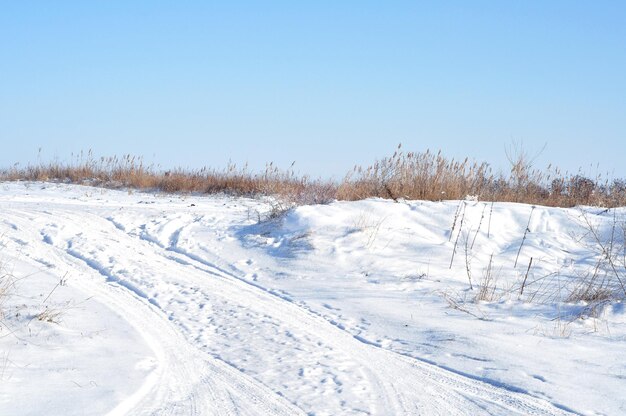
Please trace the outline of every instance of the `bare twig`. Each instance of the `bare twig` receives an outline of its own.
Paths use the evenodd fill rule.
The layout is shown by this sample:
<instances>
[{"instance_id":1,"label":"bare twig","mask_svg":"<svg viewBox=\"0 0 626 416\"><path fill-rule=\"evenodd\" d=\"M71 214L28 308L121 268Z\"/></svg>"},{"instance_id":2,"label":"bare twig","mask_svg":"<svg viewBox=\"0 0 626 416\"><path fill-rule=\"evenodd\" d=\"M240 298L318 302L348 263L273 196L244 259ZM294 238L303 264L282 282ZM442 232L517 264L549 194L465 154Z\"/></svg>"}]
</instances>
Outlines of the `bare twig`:
<instances>
[{"instance_id":1,"label":"bare twig","mask_svg":"<svg viewBox=\"0 0 626 416\"><path fill-rule=\"evenodd\" d=\"M493 208L494 202L492 199L490 209L488 225L487 238L490 238L490 233L491 223Z\"/></svg>"},{"instance_id":2,"label":"bare twig","mask_svg":"<svg viewBox=\"0 0 626 416\"><path fill-rule=\"evenodd\" d=\"M63 286L65 285L67 280L66 277L68 273L66 272L65 274L60 280L53 288L50 292L42 302L42 305L45 304L45 303L59 286Z\"/></svg>"},{"instance_id":3,"label":"bare twig","mask_svg":"<svg viewBox=\"0 0 626 416\"><path fill-rule=\"evenodd\" d=\"M484 217L485 210L487 205L485 204L484 204L477 230L475 234L470 248L473 249L474 244L476 240L478 234L480 230Z\"/></svg>"},{"instance_id":4,"label":"bare twig","mask_svg":"<svg viewBox=\"0 0 626 416\"><path fill-rule=\"evenodd\" d=\"M471 271L471 267L470 256L469 252L471 251L471 248L468 248L468 243L469 237L470 236L466 235L465 239L465 243L464 246L466 271L468 278L470 289L471 290L473 290Z\"/></svg>"},{"instance_id":5,"label":"bare twig","mask_svg":"<svg viewBox=\"0 0 626 416\"><path fill-rule=\"evenodd\" d=\"M449 240L447 241L450 241L455 229L457 220L460 213L461 207L463 203L463 201L459 201L459 204L456 209L452 226L450 231Z\"/></svg>"},{"instance_id":6,"label":"bare twig","mask_svg":"<svg viewBox=\"0 0 626 416\"><path fill-rule=\"evenodd\" d=\"M463 208L460 221L459 228L455 242L449 268L451 269L456 251L457 246L460 234L461 234L465 215L465 211L466 205L464 201L463 204Z\"/></svg>"},{"instance_id":7,"label":"bare twig","mask_svg":"<svg viewBox=\"0 0 626 416\"><path fill-rule=\"evenodd\" d=\"M528 276L533 260L533 257L531 257L529 262L527 270L521 286L520 292L520 296L522 295L524 290L525 286Z\"/></svg>"},{"instance_id":8,"label":"bare twig","mask_svg":"<svg viewBox=\"0 0 626 416\"><path fill-rule=\"evenodd\" d=\"M488 265L483 275L479 291L476 295L473 300L474 302L485 301L493 301L496 288L496 281L493 275L493 253L492 253L489 260Z\"/></svg>"},{"instance_id":9,"label":"bare twig","mask_svg":"<svg viewBox=\"0 0 626 416\"><path fill-rule=\"evenodd\" d=\"M516 259L514 265L514 267L516 267L519 257L520 254L528 232L530 231L529 229L533 211L534 211L535 207L536 206L532 206L528 221L527 226L524 232L523 238L517 253Z\"/></svg>"},{"instance_id":10,"label":"bare twig","mask_svg":"<svg viewBox=\"0 0 626 416\"><path fill-rule=\"evenodd\" d=\"M597 231L583 211L582 216L586 224L588 230L601 250L601 254L609 264L610 268L619 284L623 293L626 297L626 287L621 279L620 274L614 261L612 251L606 247L607 244L603 243ZM611 239L608 244L612 245L612 239L614 234L614 230L616 226L616 219L614 219L612 235Z\"/></svg>"}]
</instances>

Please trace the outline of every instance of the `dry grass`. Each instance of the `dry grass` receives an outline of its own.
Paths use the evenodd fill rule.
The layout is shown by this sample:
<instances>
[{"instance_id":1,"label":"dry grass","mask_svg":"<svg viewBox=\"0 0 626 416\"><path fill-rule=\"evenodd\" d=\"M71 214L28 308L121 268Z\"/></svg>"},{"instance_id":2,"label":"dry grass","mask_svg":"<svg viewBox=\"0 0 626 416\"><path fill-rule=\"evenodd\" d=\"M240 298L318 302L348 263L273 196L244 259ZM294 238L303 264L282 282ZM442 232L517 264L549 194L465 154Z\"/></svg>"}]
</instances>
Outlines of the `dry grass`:
<instances>
[{"instance_id":1,"label":"dry grass","mask_svg":"<svg viewBox=\"0 0 626 416\"><path fill-rule=\"evenodd\" d=\"M246 167L240 168L231 163L223 170L205 168L194 170L173 169L165 171L154 166L144 164L142 158L126 155L122 157L96 158L89 152L85 154L79 154L72 162L66 163L55 162L33 165L22 168L18 166L0 171L0 179L7 181L48 181L83 184L113 188L127 188L159 191L171 193L204 193L208 194L223 193L252 196L257 195L272 195L279 196L290 204L311 204L327 202L335 198L335 185L329 181L313 180L305 176L298 176L291 170L280 170L270 162L263 173L251 173Z\"/></svg>"},{"instance_id":2,"label":"dry grass","mask_svg":"<svg viewBox=\"0 0 626 416\"><path fill-rule=\"evenodd\" d=\"M595 265L588 271L577 278L567 297L566 302L577 302L581 301L593 303L614 299L626 299L626 223L613 212L613 219L608 231L602 232L586 212L581 211L582 224L592 241L591 246L596 255Z\"/></svg>"},{"instance_id":3,"label":"dry grass","mask_svg":"<svg viewBox=\"0 0 626 416\"><path fill-rule=\"evenodd\" d=\"M230 163L225 169L204 168L196 170L177 169L166 171L152 165L146 166L142 159L128 155L122 157L96 158L91 152L78 154L70 163L52 162L0 170L0 180L11 181L25 180L36 181L52 181L85 184L115 188L130 188L168 192L225 193L240 195L271 195L279 197L289 205L323 203L333 200L357 200L373 197L397 200L401 198L416 200L461 200L470 195L484 201L520 202L537 205L569 207L579 205L592 205L605 207L626 206L626 180L619 179L611 180L598 176L593 179L577 174L561 173L559 169L549 167L543 171L533 168L531 158L521 150L507 154L511 169L508 174L494 173L487 163L474 162L467 159L460 161L446 158L441 152L405 153L400 145L391 157L382 159L367 167L357 166L339 183L296 175L292 169L282 170L270 163L263 172L255 173Z\"/></svg>"},{"instance_id":4,"label":"dry grass","mask_svg":"<svg viewBox=\"0 0 626 416\"><path fill-rule=\"evenodd\" d=\"M59 324L64 313L63 309L54 309L46 307L43 311L39 313L35 316L37 320L44 322L51 323Z\"/></svg>"},{"instance_id":5,"label":"dry grass","mask_svg":"<svg viewBox=\"0 0 626 416\"><path fill-rule=\"evenodd\" d=\"M484 272L476 294L473 299L473 302L490 302L494 301L498 299L497 290L497 277L494 273L493 266L493 253L490 257L489 262Z\"/></svg>"},{"instance_id":6,"label":"dry grass","mask_svg":"<svg viewBox=\"0 0 626 416\"><path fill-rule=\"evenodd\" d=\"M533 168L532 162L526 153L518 150L514 156L508 155L511 168L508 176L501 173L494 173L487 163L472 162L467 158L461 161L446 158L441 152L435 153L428 151L423 153L403 152L400 145L396 151L391 157L382 159L367 167L356 166L339 187L337 193L337 199L357 200L369 197L377 197L394 199L443 200L460 200L470 195L485 201L518 202L537 205L569 207L579 205L590 205L610 207L626 205L626 181L619 179L610 181L598 175L594 180L577 174L571 175L550 166L544 171Z\"/></svg>"}]
</instances>

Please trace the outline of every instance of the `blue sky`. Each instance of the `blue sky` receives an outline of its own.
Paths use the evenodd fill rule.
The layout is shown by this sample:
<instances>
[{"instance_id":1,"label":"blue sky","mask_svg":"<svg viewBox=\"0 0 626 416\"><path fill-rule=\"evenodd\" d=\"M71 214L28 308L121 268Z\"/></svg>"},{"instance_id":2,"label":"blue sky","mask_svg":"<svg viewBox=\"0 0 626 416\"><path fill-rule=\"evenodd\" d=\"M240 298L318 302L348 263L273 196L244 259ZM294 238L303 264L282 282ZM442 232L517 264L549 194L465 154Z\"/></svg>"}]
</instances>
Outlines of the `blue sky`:
<instances>
[{"instance_id":1,"label":"blue sky","mask_svg":"<svg viewBox=\"0 0 626 416\"><path fill-rule=\"evenodd\" d=\"M626 2L539 1L509 2L412 2L326 1L306 2L111 1L103 2L65 1L24 1L3 3L0 26L0 166L37 161L39 147L44 159L68 160L71 153L91 149L98 155L135 154L166 167L223 167L230 160L256 169L271 161L286 168L295 160L297 170L317 176L340 177L353 166L392 154L398 142L408 151L441 150L448 156L488 161L497 169L506 169L505 147L520 141L531 154L546 146L535 162L540 168L552 163L574 172L579 168L592 175L598 170L626 178Z\"/></svg>"}]
</instances>

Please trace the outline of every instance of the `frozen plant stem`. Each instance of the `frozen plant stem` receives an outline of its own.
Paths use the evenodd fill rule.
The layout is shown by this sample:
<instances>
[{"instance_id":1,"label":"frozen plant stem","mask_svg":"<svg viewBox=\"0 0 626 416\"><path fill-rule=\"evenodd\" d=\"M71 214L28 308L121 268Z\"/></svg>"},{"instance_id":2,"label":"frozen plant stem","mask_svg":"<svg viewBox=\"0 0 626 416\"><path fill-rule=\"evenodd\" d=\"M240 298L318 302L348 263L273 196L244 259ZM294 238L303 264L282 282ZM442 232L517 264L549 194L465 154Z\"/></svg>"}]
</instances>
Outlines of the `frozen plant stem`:
<instances>
[{"instance_id":1,"label":"frozen plant stem","mask_svg":"<svg viewBox=\"0 0 626 416\"><path fill-rule=\"evenodd\" d=\"M458 242L461 233L464 220L466 204L463 200L463 205L460 223L459 224L459 228L455 242L449 268L451 269L452 267L453 262Z\"/></svg>"},{"instance_id":2,"label":"frozen plant stem","mask_svg":"<svg viewBox=\"0 0 626 416\"><path fill-rule=\"evenodd\" d=\"M449 241L451 241L451 238L454 232L455 226L456 228L456 223L461 210L461 207L463 203L463 201L460 201L455 212L454 218L450 233L448 242Z\"/></svg>"},{"instance_id":3,"label":"frozen plant stem","mask_svg":"<svg viewBox=\"0 0 626 416\"><path fill-rule=\"evenodd\" d=\"M592 224L583 211L583 218L585 221L588 229L591 233L596 243L599 247L603 256L604 256L615 276L619 284L624 295L626 296L626 287L615 264L613 257L613 253L605 246L610 243L603 243L597 231ZM614 216L613 225L613 230L616 226L616 219ZM612 231L612 239L613 237L614 231ZM610 242L612 248L612 242Z\"/></svg>"},{"instance_id":4,"label":"frozen plant stem","mask_svg":"<svg viewBox=\"0 0 626 416\"><path fill-rule=\"evenodd\" d=\"M516 267L519 257L520 254L528 232L529 232L529 228L532 216L532 214L536 206L532 206L528 221L527 226L524 233L523 238L517 253L516 259L514 265L514 267Z\"/></svg>"},{"instance_id":5,"label":"frozen plant stem","mask_svg":"<svg viewBox=\"0 0 626 416\"><path fill-rule=\"evenodd\" d=\"M485 204L482 211L481 216L478 227L475 234L474 235L470 249L473 249L474 244L481 227L484 217L485 210L487 205Z\"/></svg>"},{"instance_id":6,"label":"frozen plant stem","mask_svg":"<svg viewBox=\"0 0 626 416\"><path fill-rule=\"evenodd\" d=\"M491 221L493 209L494 202L492 199L490 209L488 225L487 238L490 238L490 235Z\"/></svg>"},{"instance_id":7,"label":"frozen plant stem","mask_svg":"<svg viewBox=\"0 0 626 416\"><path fill-rule=\"evenodd\" d=\"M525 286L528 276L530 268L531 268L533 260L533 257L531 257L529 262L527 270L521 286L520 292L520 296L522 296Z\"/></svg>"},{"instance_id":8,"label":"frozen plant stem","mask_svg":"<svg viewBox=\"0 0 626 416\"><path fill-rule=\"evenodd\" d=\"M471 273L470 254L471 248L468 248L468 245L469 235L466 235L465 242L465 260L466 270L468 278L470 289L471 290L473 290L472 280Z\"/></svg>"},{"instance_id":9,"label":"frozen plant stem","mask_svg":"<svg viewBox=\"0 0 626 416\"><path fill-rule=\"evenodd\" d=\"M50 297L59 286L65 286L67 280L67 276L68 272L65 273L65 274L60 280L53 288L43 301L42 304L43 305Z\"/></svg>"}]
</instances>

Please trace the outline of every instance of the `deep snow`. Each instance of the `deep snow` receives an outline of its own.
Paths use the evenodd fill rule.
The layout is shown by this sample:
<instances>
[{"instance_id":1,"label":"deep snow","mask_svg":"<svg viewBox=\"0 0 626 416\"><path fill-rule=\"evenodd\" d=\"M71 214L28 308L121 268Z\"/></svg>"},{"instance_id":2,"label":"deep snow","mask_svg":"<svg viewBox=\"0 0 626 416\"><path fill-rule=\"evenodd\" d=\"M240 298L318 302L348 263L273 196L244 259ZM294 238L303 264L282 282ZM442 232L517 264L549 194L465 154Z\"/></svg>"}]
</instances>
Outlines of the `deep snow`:
<instances>
[{"instance_id":1,"label":"deep snow","mask_svg":"<svg viewBox=\"0 0 626 416\"><path fill-rule=\"evenodd\" d=\"M564 302L575 283L593 268L600 253L587 220L604 240L626 214L624 209L606 211L593 208L559 209L500 203L492 205L473 200L441 202L370 200L298 207L277 220L259 222L270 206L262 200L216 196L174 196L42 183L4 183L0 189L0 260L15 281L9 293L0 299L3 315L0 336L0 414L304 414L325 415L348 414L626 414L626 320L622 302L601 303L590 317L589 304ZM497 290L491 302L472 302L491 257ZM522 296L518 293L532 256L532 264ZM613 234L615 248L623 244L624 234ZM36 319L45 310L53 322ZM474 289L469 290L468 264ZM451 233L456 211L459 215Z\"/></svg>"}]
</instances>

